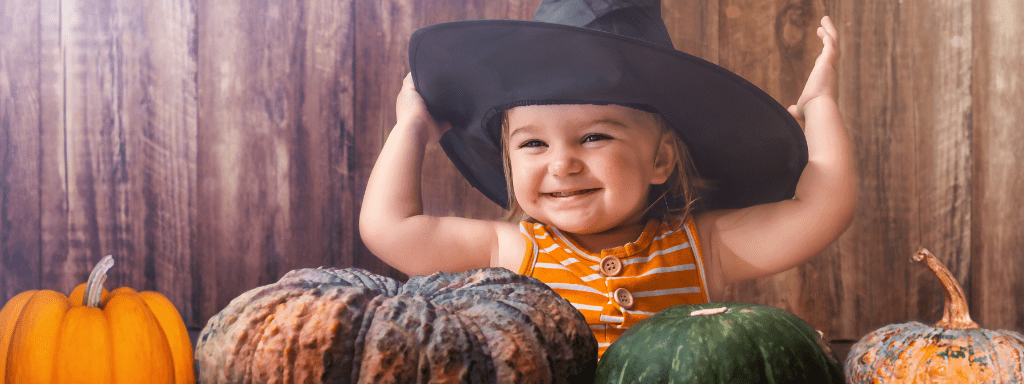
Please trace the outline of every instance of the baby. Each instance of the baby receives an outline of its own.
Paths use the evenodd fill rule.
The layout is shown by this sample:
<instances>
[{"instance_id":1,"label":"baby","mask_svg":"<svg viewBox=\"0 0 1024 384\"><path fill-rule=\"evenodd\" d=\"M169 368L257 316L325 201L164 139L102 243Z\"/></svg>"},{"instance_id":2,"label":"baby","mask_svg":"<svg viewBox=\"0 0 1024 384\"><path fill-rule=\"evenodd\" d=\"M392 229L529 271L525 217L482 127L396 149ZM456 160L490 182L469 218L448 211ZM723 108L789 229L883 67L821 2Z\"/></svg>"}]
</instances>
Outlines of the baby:
<instances>
[{"instance_id":1,"label":"baby","mask_svg":"<svg viewBox=\"0 0 1024 384\"><path fill-rule=\"evenodd\" d=\"M855 172L850 147L836 101L833 65L837 56L837 31L827 16L816 32L824 44L800 98L788 111L755 87L726 70L673 49L660 15L660 1L543 1L532 21L482 20L439 24L416 31L409 45L412 68L397 99L397 122L382 150L368 181L360 216L360 233L369 250L407 275L465 271L485 267L502 267L540 279L582 312L599 342L599 355L628 327L668 306L715 302L729 283L775 274L803 263L830 245L850 225L856 200ZM469 182L508 210L507 222L422 215L420 179L425 146L438 140Z\"/></svg>"}]
</instances>

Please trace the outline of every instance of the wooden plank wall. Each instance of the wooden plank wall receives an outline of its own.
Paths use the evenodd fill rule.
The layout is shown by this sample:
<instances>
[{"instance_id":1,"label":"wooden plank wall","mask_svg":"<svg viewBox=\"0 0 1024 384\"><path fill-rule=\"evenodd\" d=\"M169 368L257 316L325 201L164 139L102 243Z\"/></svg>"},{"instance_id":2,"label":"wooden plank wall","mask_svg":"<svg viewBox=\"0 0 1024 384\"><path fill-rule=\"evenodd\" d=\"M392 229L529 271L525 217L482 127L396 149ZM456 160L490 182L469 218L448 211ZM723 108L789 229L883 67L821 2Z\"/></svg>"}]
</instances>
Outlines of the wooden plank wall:
<instances>
[{"instance_id":1,"label":"wooden plank wall","mask_svg":"<svg viewBox=\"0 0 1024 384\"><path fill-rule=\"evenodd\" d=\"M403 279L360 244L356 222L366 180L394 120L394 100L408 67L407 39L416 28L443 21L485 18L529 19L540 0L344 0L155 0L0 0L0 303L27 289L47 288L67 291L85 278L91 265L108 253L117 258L109 285L164 292L178 307L190 327L198 327L241 292L274 281L290 269L319 266L358 267ZM858 212L851 229L815 260L784 273L730 287L728 299L777 305L800 315L831 338L852 340L882 325L915 320L934 323L940 316L943 300L937 282L908 258L921 245L929 248L950 267L968 293L975 319L985 327L1024 330L1024 312L1015 303L1024 293L1024 208L1022 167L1024 163L1024 69L1024 10L1017 0L940 0L932 2L875 0L664 0L664 17L677 47L746 76L785 105L795 102L821 45L813 31L822 14L832 15L840 31L839 100L860 169ZM436 145L427 149L424 180L425 211L430 214L496 219L502 212L466 183Z\"/></svg>"}]
</instances>

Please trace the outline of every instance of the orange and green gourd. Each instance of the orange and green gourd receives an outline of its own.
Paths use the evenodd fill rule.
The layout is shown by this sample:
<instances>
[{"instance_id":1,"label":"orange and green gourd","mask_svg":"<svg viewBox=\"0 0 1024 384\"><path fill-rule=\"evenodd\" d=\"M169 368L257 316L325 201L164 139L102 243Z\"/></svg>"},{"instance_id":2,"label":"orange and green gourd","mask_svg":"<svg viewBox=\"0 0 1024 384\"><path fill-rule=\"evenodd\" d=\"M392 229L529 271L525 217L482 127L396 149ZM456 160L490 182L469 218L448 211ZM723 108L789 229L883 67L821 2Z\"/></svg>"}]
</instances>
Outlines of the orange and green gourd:
<instances>
[{"instance_id":1,"label":"orange and green gourd","mask_svg":"<svg viewBox=\"0 0 1024 384\"><path fill-rule=\"evenodd\" d=\"M982 328L970 318L963 290L949 271L927 250L922 248L913 256L913 260L925 264L940 280L944 289L946 299L943 318L932 327L915 321L885 326L868 334L852 347L845 364L846 375L849 383L925 384L929 383L1018 384L1024 383L1024 334L1005 330L995 331Z\"/></svg>"}]
</instances>

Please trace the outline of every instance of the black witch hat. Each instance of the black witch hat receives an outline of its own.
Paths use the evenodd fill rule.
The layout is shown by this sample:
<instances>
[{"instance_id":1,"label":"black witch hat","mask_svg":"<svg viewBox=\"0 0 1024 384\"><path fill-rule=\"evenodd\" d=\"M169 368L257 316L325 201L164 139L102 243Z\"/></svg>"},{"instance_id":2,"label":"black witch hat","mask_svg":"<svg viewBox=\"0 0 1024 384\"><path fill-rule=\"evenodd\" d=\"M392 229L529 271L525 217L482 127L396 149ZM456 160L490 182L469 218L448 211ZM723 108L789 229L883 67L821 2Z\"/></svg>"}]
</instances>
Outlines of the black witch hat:
<instances>
[{"instance_id":1,"label":"black witch hat","mask_svg":"<svg viewBox=\"0 0 1024 384\"><path fill-rule=\"evenodd\" d=\"M674 49L660 12L660 0L543 0L532 20L471 20L435 24L416 30L409 42L409 57L415 86L436 121L448 121L452 127L440 140L441 147L472 186L506 209L508 202L501 152L500 113L516 106L536 104L616 104L662 114L687 146L700 176L713 182L715 190L701 199L707 209L739 208L791 198L808 157L805 137L798 123L784 107L759 88L730 71L699 58Z\"/></svg>"}]
</instances>

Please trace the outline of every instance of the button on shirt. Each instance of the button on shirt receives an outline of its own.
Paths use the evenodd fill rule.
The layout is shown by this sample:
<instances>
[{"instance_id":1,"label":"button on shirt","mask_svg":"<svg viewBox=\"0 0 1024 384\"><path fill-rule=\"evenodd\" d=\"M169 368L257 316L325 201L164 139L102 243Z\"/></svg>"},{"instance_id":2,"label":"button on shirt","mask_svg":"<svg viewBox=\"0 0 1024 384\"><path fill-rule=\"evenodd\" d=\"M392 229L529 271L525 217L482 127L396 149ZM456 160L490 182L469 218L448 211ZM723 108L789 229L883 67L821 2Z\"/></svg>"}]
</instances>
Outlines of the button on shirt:
<instances>
[{"instance_id":1,"label":"button on shirt","mask_svg":"<svg viewBox=\"0 0 1024 384\"><path fill-rule=\"evenodd\" d=\"M705 303L709 301L705 282L701 252L694 221L689 217L666 224L656 220L649 221L638 240L623 246L604 250L597 254L586 251L558 229L541 224L522 222L519 227L527 241L527 251L519 273L539 279L568 301L583 314L598 340L600 357L611 343L629 327L661 310L674 305Z\"/></svg>"}]
</instances>

